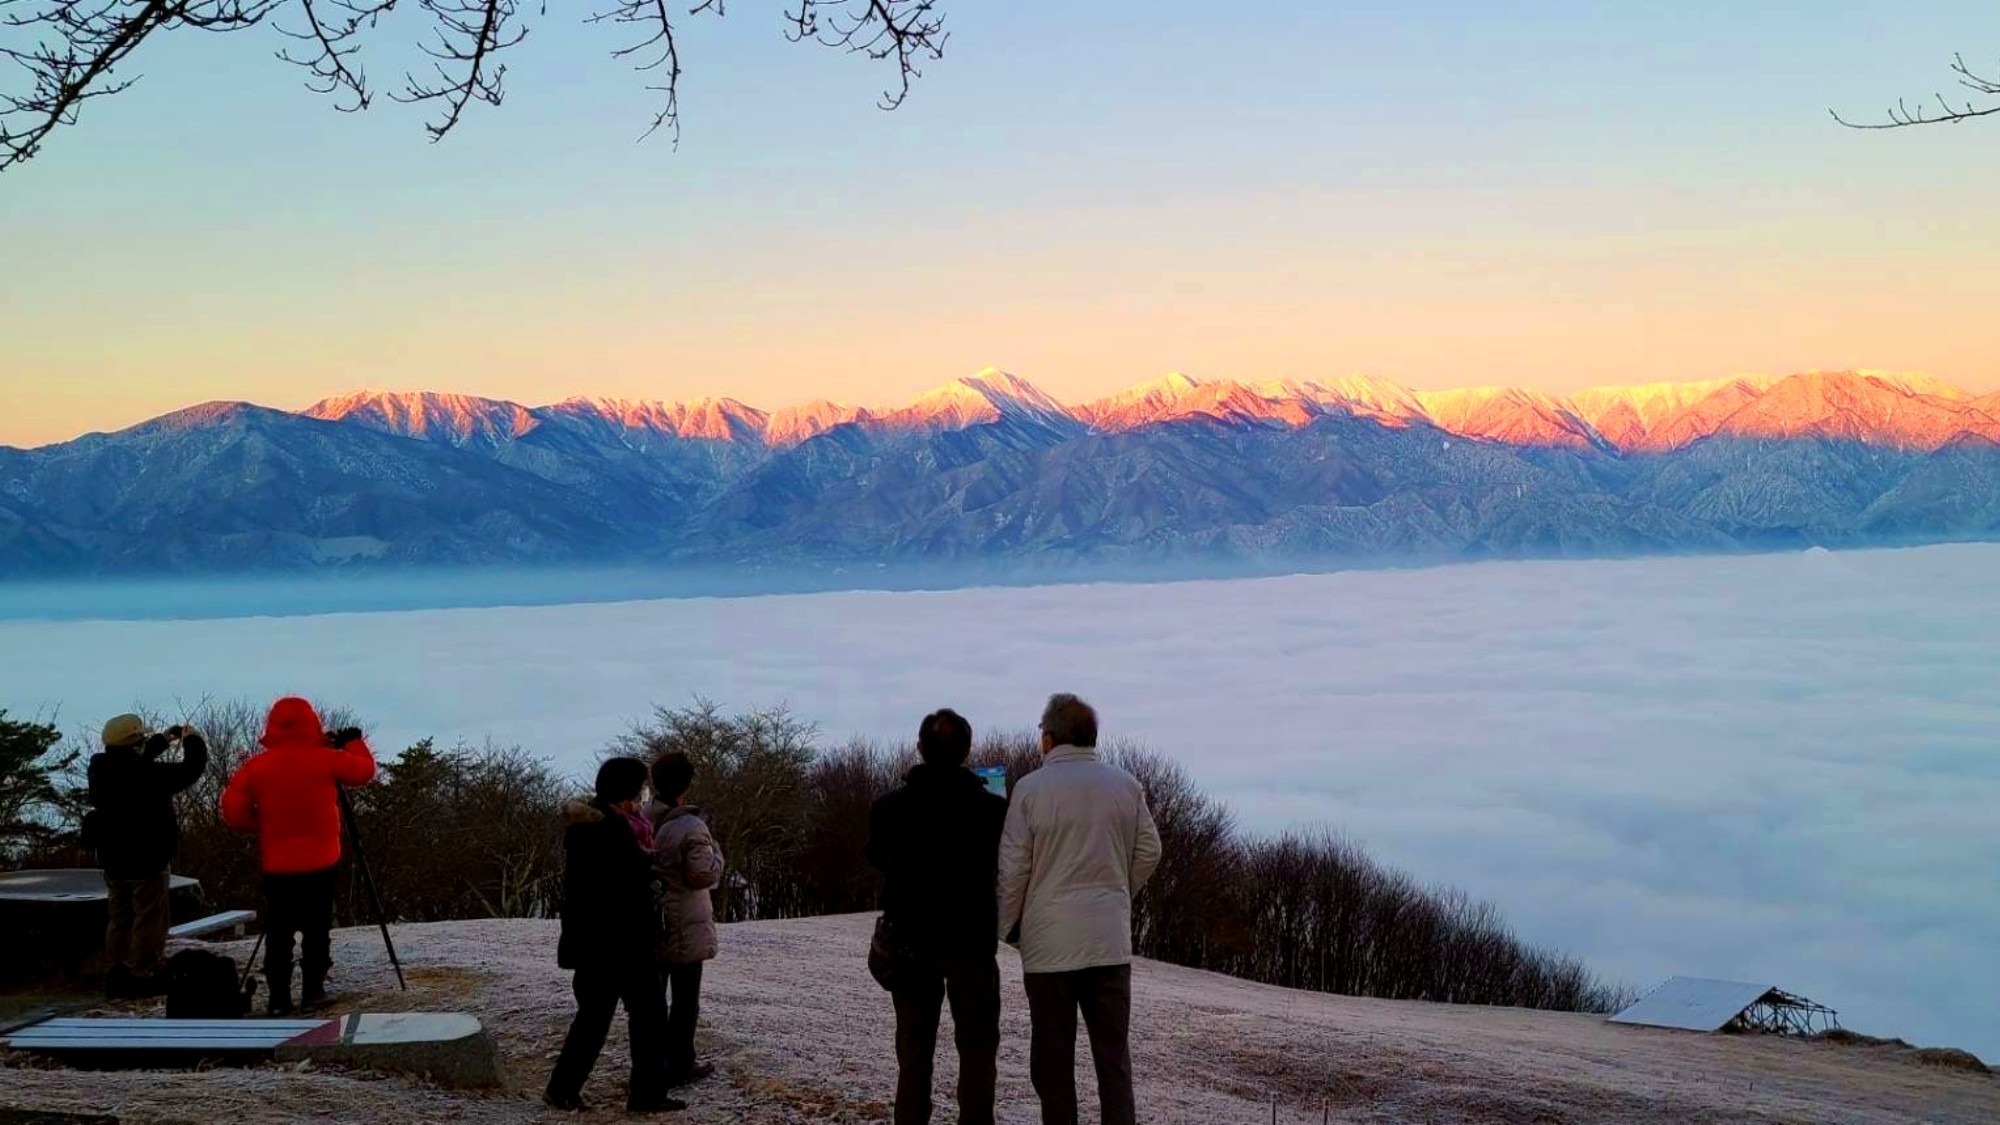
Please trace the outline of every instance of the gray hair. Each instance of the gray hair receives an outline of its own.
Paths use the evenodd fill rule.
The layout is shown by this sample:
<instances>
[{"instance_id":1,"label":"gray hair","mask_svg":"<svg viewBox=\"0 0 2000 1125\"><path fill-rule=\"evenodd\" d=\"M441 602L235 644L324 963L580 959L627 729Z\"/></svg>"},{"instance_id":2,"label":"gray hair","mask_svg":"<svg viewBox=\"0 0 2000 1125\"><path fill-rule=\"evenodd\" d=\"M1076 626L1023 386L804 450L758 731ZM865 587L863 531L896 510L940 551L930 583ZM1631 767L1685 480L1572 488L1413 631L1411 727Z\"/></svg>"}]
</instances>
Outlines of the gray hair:
<instances>
[{"instance_id":1,"label":"gray hair","mask_svg":"<svg viewBox=\"0 0 2000 1125\"><path fill-rule=\"evenodd\" d=\"M1093 749L1097 744L1098 720L1095 710L1076 695L1069 693L1059 693L1050 697L1041 719L1040 729L1057 744Z\"/></svg>"}]
</instances>

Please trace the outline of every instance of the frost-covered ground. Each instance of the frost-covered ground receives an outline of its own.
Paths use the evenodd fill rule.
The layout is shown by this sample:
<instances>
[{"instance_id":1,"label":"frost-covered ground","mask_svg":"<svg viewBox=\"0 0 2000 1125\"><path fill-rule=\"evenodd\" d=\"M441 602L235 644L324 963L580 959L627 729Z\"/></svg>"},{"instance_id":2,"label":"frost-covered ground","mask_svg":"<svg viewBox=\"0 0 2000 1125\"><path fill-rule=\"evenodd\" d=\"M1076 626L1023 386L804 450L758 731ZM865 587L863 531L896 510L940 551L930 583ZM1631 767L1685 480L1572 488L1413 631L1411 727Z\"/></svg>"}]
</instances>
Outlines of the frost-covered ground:
<instances>
[{"instance_id":1,"label":"frost-covered ground","mask_svg":"<svg viewBox=\"0 0 2000 1125\"><path fill-rule=\"evenodd\" d=\"M1581 953L1600 969L1644 986L1673 973L1763 980L1832 1004L1858 1029L2000 1055L2000 815L2000 546L1947 546L1917 550L1649 561L1498 564L1241 581L816 595L189 621L0 622L0 707L49 714L80 732L128 706L304 693L359 709L388 749L418 739L516 742L576 769L652 705L708 696L731 708L786 703L836 740L852 734L903 738L928 708L955 705L982 728L1029 728L1047 692L1075 689L1101 705L1108 734L1135 737L1180 760L1256 829L1324 821L1356 835L1378 856L1499 902L1526 937Z\"/></svg>"},{"instance_id":2,"label":"frost-covered ground","mask_svg":"<svg viewBox=\"0 0 2000 1125\"><path fill-rule=\"evenodd\" d=\"M2000 1119L2000 1077L1923 1066L1904 1050L1619 1027L1589 1016L1350 999L1293 992L1143 961L1135 970L1135 1062L1142 1120L1150 1125L1265 1125L1275 1099L1283 1125L1343 1122L1519 1123L1612 1122L1985 1123ZM123 1122L426 1121L508 1122L574 1120L542 1112L535 1100L569 1017L567 978L553 965L553 923L501 921L398 927L397 936L414 988L397 995L376 933L354 929L337 934L335 984L345 992L339 1010L460 1009L476 1013L498 1034L514 1090L469 1098L391 1077L272 1066L191 1073L81 1073L9 1056L0 1067L0 1108L115 1113ZM868 916L724 926L722 956L708 968L700 1047L719 1066L720 1076L685 1092L692 1110L669 1120L708 1125L886 1121L894 1080L891 1006L864 971ZM1027 1024L1017 958L1003 952L1003 1033L999 1119L1002 1125L1030 1125L1040 1119L1027 1073ZM585 1120L622 1120L624 1040L620 1029L584 1095L602 1109ZM939 1055L939 1122L951 1122L955 1062L947 1046ZM1080 1082L1094 1116L1087 1055L1080 1049Z\"/></svg>"}]
</instances>

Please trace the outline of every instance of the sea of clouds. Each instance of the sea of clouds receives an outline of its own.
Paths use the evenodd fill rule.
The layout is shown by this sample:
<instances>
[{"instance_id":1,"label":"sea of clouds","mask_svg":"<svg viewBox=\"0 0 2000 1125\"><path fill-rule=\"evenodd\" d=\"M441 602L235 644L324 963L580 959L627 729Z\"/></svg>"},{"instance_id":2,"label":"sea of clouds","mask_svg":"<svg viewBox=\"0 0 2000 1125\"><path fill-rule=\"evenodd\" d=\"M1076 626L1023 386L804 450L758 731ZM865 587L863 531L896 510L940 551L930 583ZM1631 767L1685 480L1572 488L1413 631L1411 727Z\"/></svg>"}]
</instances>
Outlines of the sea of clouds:
<instances>
[{"instance_id":1,"label":"sea of clouds","mask_svg":"<svg viewBox=\"0 0 2000 1125\"><path fill-rule=\"evenodd\" d=\"M1520 563L1218 582L835 594L201 620L0 622L0 706L82 731L118 710L300 692L369 715L378 749L418 740L518 743L583 774L599 749L658 704L681 705L703 695L731 708L786 704L837 742L852 734L904 739L926 709L954 705L984 729L1030 729L1048 692L1074 689L1100 706L1107 735L1130 736L1177 758L1256 830L1325 823L1362 840L1378 857L1500 903L1524 936L1578 953L1604 973L1643 986L1675 973L1768 982L1839 1007L1849 1027L1999 1056L2000 1052L2000 547L1952 546L1916 550L1653 561Z\"/></svg>"}]
</instances>

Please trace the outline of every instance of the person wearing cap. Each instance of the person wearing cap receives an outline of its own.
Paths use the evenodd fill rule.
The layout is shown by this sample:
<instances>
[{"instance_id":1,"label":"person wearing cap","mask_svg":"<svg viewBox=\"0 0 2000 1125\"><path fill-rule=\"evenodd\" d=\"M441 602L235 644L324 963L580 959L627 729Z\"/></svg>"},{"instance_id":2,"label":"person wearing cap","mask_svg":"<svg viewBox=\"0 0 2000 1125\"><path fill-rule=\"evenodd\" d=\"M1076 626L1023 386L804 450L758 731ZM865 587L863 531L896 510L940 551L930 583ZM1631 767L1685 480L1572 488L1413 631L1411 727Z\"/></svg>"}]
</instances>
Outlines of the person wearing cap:
<instances>
[{"instance_id":1,"label":"person wearing cap","mask_svg":"<svg viewBox=\"0 0 2000 1125\"><path fill-rule=\"evenodd\" d=\"M265 974L269 989L268 1014L281 1017L293 1011L291 987L295 933L301 937L301 1004L309 1009L324 1003L326 979L331 967L330 935L337 865L342 855L340 787L367 784L377 772L372 752L356 727L326 732L317 711L303 698L286 697L273 704L260 740L263 750L244 761L231 778L221 800L222 817L231 828L257 835L266 904L263 920L267 943Z\"/></svg>"},{"instance_id":2,"label":"person wearing cap","mask_svg":"<svg viewBox=\"0 0 2000 1125\"><path fill-rule=\"evenodd\" d=\"M170 866L179 842L179 828L173 797L200 780L210 760L204 738L191 727L176 726L153 734L140 717L126 713L108 721L102 731L103 750L88 761L86 839L96 852L107 888L106 995L112 999L130 999L159 993L158 972L164 953L169 921ZM164 760L164 755L177 742L181 748L179 760Z\"/></svg>"}]
</instances>

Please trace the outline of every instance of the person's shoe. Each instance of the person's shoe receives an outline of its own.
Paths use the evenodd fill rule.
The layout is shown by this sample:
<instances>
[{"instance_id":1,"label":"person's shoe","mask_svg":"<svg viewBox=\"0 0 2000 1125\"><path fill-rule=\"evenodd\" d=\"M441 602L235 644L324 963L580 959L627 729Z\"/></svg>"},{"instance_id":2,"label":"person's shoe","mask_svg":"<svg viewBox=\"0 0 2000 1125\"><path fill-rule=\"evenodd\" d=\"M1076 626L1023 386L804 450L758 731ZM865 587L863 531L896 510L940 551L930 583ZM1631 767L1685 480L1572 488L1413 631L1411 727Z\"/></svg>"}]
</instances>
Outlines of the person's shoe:
<instances>
[{"instance_id":1,"label":"person's shoe","mask_svg":"<svg viewBox=\"0 0 2000 1125\"><path fill-rule=\"evenodd\" d=\"M104 992L107 1000L116 1001L136 999L138 994L134 991L134 979L129 969L121 965L114 967L107 972L104 984Z\"/></svg>"},{"instance_id":2,"label":"person's shoe","mask_svg":"<svg viewBox=\"0 0 2000 1125\"><path fill-rule=\"evenodd\" d=\"M684 1087L701 1081L715 1074L715 1066L710 1063L702 1062L695 1064L686 1072L676 1072L670 1075L667 1084L670 1089Z\"/></svg>"},{"instance_id":3,"label":"person's shoe","mask_svg":"<svg viewBox=\"0 0 2000 1125\"><path fill-rule=\"evenodd\" d=\"M162 974L141 974L133 973L129 983L129 994L131 998L138 999L156 998L167 994L167 981Z\"/></svg>"},{"instance_id":4,"label":"person's shoe","mask_svg":"<svg viewBox=\"0 0 2000 1125\"><path fill-rule=\"evenodd\" d=\"M558 1095L549 1091L544 1091L543 1102L549 1108L564 1112L585 1112L591 1107L578 1095Z\"/></svg>"},{"instance_id":5,"label":"person's shoe","mask_svg":"<svg viewBox=\"0 0 2000 1125\"><path fill-rule=\"evenodd\" d=\"M667 1113L683 1111L688 1108L686 1102L667 1096L638 1101L628 1102L627 1113L641 1115Z\"/></svg>"},{"instance_id":6,"label":"person's shoe","mask_svg":"<svg viewBox=\"0 0 2000 1125\"><path fill-rule=\"evenodd\" d=\"M325 1007L331 1002L328 994L322 985L317 987L308 984L302 988L299 1004L300 1009L306 1011L315 1011Z\"/></svg>"},{"instance_id":7,"label":"person's shoe","mask_svg":"<svg viewBox=\"0 0 2000 1125\"><path fill-rule=\"evenodd\" d=\"M269 998L267 1004L267 1016L271 1018L284 1018L292 1015L294 1011L293 1003L288 993L279 993L274 991Z\"/></svg>"}]
</instances>

